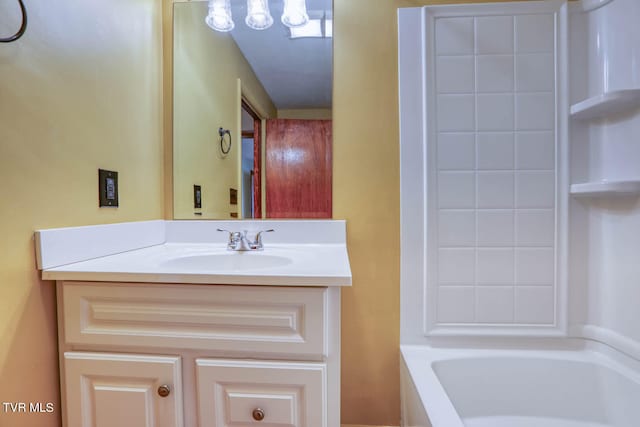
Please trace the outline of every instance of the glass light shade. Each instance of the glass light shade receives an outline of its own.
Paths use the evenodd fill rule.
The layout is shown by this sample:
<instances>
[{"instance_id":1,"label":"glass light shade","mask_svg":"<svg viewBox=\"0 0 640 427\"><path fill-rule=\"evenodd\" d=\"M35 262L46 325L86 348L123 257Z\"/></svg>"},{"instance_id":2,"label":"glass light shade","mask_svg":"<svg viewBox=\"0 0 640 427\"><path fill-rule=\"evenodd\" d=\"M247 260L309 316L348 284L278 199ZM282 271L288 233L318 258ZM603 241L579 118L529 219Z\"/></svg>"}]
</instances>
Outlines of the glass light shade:
<instances>
[{"instance_id":1,"label":"glass light shade","mask_svg":"<svg viewBox=\"0 0 640 427\"><path fill-rule=\"evenodd\" d=\"M263 30L269 28L273 23L273 19L270 13L269 8L268 0L247 0L247 7L248 11L245 21L250 28L258 30Z\"/></svg>"},{"instance_id":2,"label":"glass light shade","mask_svg":"<svg viewBox=\"0 0 640 427\"><path fill-rule=\"evenodd\" d=\"M306 0L284 0L284 10L283 14L281 18L282 23L286 26L292 28L303 26L309 22L309 17L307 13L306 6Z\"/></svg>"},{"instance_id":3,"label":"glass light shade","mask_svg":"<svg viewBox=\"0 0 640 427\"><path fill-rule=\"evenodd\" d=\"M208 26L217 31L224 32L231 31L234 27L234 23L232 19L230 0L209 0L209 10L205 21Z\"/></svg>"}]
</instances>

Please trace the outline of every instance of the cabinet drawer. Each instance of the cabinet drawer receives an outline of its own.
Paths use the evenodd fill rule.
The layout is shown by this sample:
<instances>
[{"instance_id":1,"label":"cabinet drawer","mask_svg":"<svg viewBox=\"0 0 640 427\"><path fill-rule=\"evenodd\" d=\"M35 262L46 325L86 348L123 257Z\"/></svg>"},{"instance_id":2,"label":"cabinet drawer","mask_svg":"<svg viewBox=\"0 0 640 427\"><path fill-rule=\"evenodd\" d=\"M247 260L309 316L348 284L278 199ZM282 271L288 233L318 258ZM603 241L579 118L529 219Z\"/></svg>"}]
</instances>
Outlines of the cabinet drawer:
<instances>
[{"instance_id":1,"label":"cabinet drawer","mask_svg":"<svg viewBox=\"0 0 640 427\"><path fill-rule=\"evenodd\" d=\"M198 390L198 411L200 427L227 427L261 425L272 427L326 427L326 364L315 363L267 362L196 359Z\"/></svg>"},{"instance_id":2,"label":"cabinet drawer","mask_svg":"<svg viewBox=\"0 0 640 427\"><path fill-rule=\"evenodd\" d=\"M326 288L305 288L205 285L160 285L113 283L63 282L62 292L65 343L76 346L142 347L209 350L231 355L270 355L320 357L326 353Z\"/></svg>"}]
</instances>

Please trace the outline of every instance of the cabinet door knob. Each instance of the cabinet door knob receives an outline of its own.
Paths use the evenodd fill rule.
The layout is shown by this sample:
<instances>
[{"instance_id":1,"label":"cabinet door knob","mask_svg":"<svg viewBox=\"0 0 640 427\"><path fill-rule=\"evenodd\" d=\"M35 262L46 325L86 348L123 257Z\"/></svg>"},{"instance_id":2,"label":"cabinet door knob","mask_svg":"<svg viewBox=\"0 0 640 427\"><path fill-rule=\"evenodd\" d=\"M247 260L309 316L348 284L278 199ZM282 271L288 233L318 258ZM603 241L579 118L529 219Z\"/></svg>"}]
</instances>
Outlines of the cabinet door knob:
<instances>
[{"instance_id":1,"label":"cabinet door knob","mask_svg":"<svg viewBox=\"0 0 640 427\"><path fill-rule=\"evenodd\" d=\"M264 411L262 409L258 408L257 408L253 410L252 415L255 421L261 421L264 419L265 415Z\"/></svg>"},{"instance_id":2,"label":"cabinet door knob","mask_svg":"<svg viewBox=\"0 0 640 427\"><path fill-rule=\"evenodd\" d=\"M169 396L171 391L170 386L165 384L160 386L157 391L158 395L163 398Z\"/></svg>"}]
</instances>

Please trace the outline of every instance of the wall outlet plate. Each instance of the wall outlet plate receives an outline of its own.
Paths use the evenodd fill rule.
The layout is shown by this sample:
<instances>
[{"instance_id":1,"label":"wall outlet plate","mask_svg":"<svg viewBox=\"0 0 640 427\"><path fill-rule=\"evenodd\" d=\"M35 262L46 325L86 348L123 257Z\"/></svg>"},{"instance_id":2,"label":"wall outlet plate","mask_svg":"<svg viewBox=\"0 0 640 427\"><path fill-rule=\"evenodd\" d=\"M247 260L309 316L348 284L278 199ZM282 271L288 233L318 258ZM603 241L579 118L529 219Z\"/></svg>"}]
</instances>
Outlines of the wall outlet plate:
<instances>
[{"instance_id":1,"label":"wall outlet plate","mask_svg":"<svg viewBox=\"0 0 640 427\"><path fill-rule=\"evenodd\" d=\"M201 209L202 207L202 195L201 186L199 185L194 185L194 208L197 209Z\"/></svg>"},{"instance_id":2,"label":"wall outlet plate","mask_svg":"<svg viewBox=\"0 0 640 427\"><path fill-rule=\"evenodd\" d=\"M118 190L118 172L99 169L99 207L119 207Z\"/></svg>"}]
</instances>

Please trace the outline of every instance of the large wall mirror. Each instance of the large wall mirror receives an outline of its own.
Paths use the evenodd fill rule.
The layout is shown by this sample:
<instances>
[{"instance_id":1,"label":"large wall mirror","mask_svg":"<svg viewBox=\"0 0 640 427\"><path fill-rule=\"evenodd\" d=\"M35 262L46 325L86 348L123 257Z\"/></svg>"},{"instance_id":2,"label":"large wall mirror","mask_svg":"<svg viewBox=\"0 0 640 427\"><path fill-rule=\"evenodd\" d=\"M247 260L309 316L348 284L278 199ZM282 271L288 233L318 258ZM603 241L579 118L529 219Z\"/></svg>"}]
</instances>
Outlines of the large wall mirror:
<instances>
[{"instance_id":1,"label":"large wall mirror","mask_svg":"<svg viewBox=\"0 0 640 427\"><path fill-rule=\"evenodd\" d=\"M285 0L215 0L174 3L174 136L174 217L178 219L331 218L332 198L332 0L306 0L307 23L301 26L287 27L282 21L300 18L294 14L283 17ZM266 29L253 29L269 22L269 17L254 8L267 5L273 23ZM301 0L290 4L305 4Z\"/></svg>"}]
</instances>

